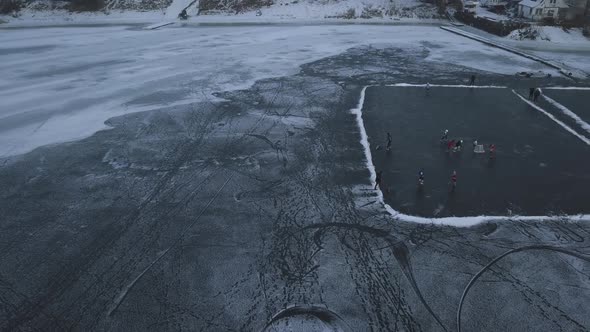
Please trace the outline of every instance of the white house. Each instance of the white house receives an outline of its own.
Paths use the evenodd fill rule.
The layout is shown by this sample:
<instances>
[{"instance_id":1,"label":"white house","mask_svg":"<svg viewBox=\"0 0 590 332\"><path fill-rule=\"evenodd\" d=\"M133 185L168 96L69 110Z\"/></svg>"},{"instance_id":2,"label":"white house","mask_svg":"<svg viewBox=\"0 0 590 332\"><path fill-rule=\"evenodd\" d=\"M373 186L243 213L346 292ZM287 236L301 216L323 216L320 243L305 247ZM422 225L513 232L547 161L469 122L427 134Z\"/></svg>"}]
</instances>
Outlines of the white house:
<instances>
[{"instance_id":1,"label":"white house","mask_svg":"<svg viewBox=\"0 0 590 332\"><path fill-rule=\"evenodd\" d=\"M578 8L572 6L565 0L524 0L519 2L518 7L518 16L538 21L547 18L552 18L557 21L570 20L574 19L579 13Z\"/></svg>"}]
</instances>

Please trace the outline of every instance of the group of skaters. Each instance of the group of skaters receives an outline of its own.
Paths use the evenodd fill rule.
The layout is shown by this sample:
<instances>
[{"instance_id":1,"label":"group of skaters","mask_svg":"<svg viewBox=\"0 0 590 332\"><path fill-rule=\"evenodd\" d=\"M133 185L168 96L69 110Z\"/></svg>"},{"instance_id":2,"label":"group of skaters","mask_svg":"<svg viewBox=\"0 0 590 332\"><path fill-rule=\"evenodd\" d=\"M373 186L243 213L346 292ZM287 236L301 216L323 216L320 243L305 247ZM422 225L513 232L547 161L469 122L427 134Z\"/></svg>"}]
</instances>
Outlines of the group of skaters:
<instances>
[{"instance_id":1,"label":"group of skaters","mask_svg":"<svg viewBox=\"0 0 590 332\"><path fill-rule=\"evenodd\" d=\"M378 171L376 174L375 184L374 189L376 190L379 189L377 188L382 189L382 185L383 171ZM425 174L423 169L420 169L418 173L418 184L421 189L424 185L425 179ZM457 172L454 170L451 175L450 182L451 186L451 190L454 191L456 187L457 181Z\"/></svg>"},{"instance_id":2,"label":"group of skaters","mask_svg":"<svg viewBox=\"0 0 590 332\"><path fill-rule=\"evenodd\" d=\"M449 133L448 129L445 129L440 140L442 144L446 144L447 148L447 152L459 152L463 147L463 140L459 139L449 139ZM473 153L485 153L485 147L476 140L473 140ZM376 174L375 184L374 189L381 188L383 177L383 171L378 171ZM450 177L451 190L454 191L457 184L458 174L454 169ZM425 173L423 169L418 170L418 184L419 188L423 188L425 181ZM491 159L495 158L496 148L495 144L490 144L488 147L489 158ZM387 140L386 151L390 151L392 144L392 136L388 131L387 136Z\"/></svg>"},{"instance_id":3,"label":"group of skaters","mask_svg":"<svg viewBox=\"0 0 590 332\"><path fill-rule=\"evenodd\" d=\"M450 139L449 141L448 134L449 132L446 128L440 140L441 144L446 144L447 148L447 152L457 152L462 150L464 141L461 139ZM472 143L474 153L485 153L485 149L483 144L479 144L478 140L476 138ZM490 144L488 148L489 154L490 159L495 157L496 148L495 144Z\"/></svg>"},{"instance_id":4,"label":"group of skaters","mask_svg":"<svg viewBox=\"0 0 590 332\"><path fill-rule=\"evenodd\" d=\"M460 152L463 148L465 142L461 139L449 139L449 130L445 129L440 140L442 144L446 144L447 148L447 152ZM529 88L529 100L536 102L541 94L540 88ZM483 144L481 144L475 139L472 143L474 153L485 153L485 148ZM453 170L450 177L451 190L454 191L456 187L458 176L456 170ZM375 184L374 189L380 188L383 180L383 171L378 171L376 174ZM425 181L425 174L423 169L418 170L418 184L419 188L423 188ZM490 144L488 147L489 159L495 159L496 148L495 144ZM387 132L386 151L390 151L392 146L392 138L391 133ZM475 86L476 75L471 75L469 82L469 86ZM427 91L431 86L427 82L426 87ZM380 149L379 145L376 149Z\"/></svg>"}]
</instances>

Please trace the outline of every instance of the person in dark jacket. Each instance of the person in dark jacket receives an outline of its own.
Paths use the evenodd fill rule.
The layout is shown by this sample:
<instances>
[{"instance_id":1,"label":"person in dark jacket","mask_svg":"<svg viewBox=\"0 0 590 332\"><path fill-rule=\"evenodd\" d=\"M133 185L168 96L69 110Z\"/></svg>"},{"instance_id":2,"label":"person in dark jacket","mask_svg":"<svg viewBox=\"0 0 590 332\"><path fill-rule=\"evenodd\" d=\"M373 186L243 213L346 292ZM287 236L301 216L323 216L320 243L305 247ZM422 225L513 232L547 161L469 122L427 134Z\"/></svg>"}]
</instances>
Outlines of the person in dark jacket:
<instances>
[{"instance_id":1,"label":"person in dark jacket","mask_svg":"<svg viewBox=\"0 0 590 332\"><path fill-rule=\"evenodd\" d=\"M387 140L386 151L390 151L391 150L392 142L392 137L390 133L388 131L387 136Z\"/></svg>"},{"instance_id":2,"label":"person in dark jacket","mask_svg":"<svg viewBox=\"0 0 590 332\"><path fill-rule=\"evenodd\" d=\"M379 186L379 189L381 189L382 175L382 171L378 171L376 175L375 185L374 189L376 190Z\"/></svg>"},{"instance_id":3,"label":"person in dark jacket","mask_svg":"<svg viewBox=\"0 0 590 332\"><path fill-rule=\"evenodd\" d=\"M440 142L444 142L448 140L448 133L449 133L448 129L445 129L445 130L440 140L442 141Z\"/></svg>"}]
</instances>

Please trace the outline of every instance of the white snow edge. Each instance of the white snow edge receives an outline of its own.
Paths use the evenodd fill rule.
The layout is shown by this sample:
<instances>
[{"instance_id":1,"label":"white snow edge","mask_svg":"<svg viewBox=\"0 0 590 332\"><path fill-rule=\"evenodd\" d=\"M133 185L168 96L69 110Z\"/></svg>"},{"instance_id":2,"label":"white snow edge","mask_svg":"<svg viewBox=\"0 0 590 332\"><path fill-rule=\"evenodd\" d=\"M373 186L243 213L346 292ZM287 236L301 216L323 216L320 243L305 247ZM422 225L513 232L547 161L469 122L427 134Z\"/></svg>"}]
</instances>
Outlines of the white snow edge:
<instances>
[{"instance_id":1,"label":"white snow edge","mask_svg":"<svg viewBox=\"0 0 590 332\"><path fill-rule=\"evenodd\" d=\"M488 216L484 215L480 216L455 217L433 218L428 218L403 214L395 210L389 205L385 203L381 190L378 190L377 197L379 202L391 216L403 221L424 224L431 224L444 225L456 227L469 227L483 223L493 221L551 221L566 220L572 222L590 221L590 215L586 214L558 216ZM361 138L360 142L363 147L366 160L366 166L370 173L370 178L372 189L375 185L376 173L375 167L372 162L372 157L370 145L362 117L362 108L364 104L366 89L378 85L369 85L362 88L359 101L356 107L350 110L356 117L357 124L359 128ZM387 85L389 86L427 86L425 85L414 85L402 83L398 84ZM448 86L451 87L467 87L471 88L473 86ZM529 101L524 99L513 90L513 92L527 102ZM443 85L429 85L432 86L445 86ZM534 103L534 107L538 108ZM542 108L542 112L546 113ZM552 117L548 112L548 116Z\"/></svg>"},{"instance_id":2,"label":"white snow edge","mask_svg":"<svg viewBox=\"0 0 590 332\"><path fill-rule=\"evenodd\" d=\"M543 93L543 98L558 109L571 118L587 132L590 133L590 124L589 124L582 119L576 114L568 108L549 97L544 94Z\"/></svg>"},{"instance_id":3,"label":"white snow edge","mask_svg":"<svg viewBox=\"0 0 590 332\"><path fill-rule=\"evenodd\" d=\"M389 84L384 86L401 87L436 87L457 88L483 88L488 89L492 88L499 89L504 89L508 87L504 86L499 86L489 85L485 86L479 85L452 85L430 84L421 84L401 83L398 83L394 84Z\"/></svg>"},{"instance_id":4,"label":"white snow edge","mask_svg":"<svg viewBox=\"0 0 590 332\"><path fill-rule=\"evenodd\" d=\"M557 86L553 87L546 87L542 89L549 90L590 90L590 87L566 87Z\"/></svg>"}]
</instances>

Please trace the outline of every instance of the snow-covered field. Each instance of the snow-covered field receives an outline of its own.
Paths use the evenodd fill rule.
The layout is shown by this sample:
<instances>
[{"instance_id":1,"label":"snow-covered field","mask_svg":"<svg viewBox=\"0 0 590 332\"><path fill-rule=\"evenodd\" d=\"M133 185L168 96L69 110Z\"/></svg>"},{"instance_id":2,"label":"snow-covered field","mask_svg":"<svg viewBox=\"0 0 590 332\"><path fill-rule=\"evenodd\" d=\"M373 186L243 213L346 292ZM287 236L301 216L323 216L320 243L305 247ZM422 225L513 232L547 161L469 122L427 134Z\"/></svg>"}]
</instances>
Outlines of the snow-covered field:
<instances>
[{"instance_id":1,"label":"snow-covered field","mask_svg":"<svg viewBox=\"0 0 590 332\"><path fill-rule=\"evenodd\" d=\"M468 67L509 74L519 71L545 69L536 63L429 26L364 26L346 25L334 26L323 25L319 26L249 26L168 28L150 31L126 26L25 29L8 29L0 33L0 142L0 157L24 153L42 145L79 139L105 128L104 121L113 116L212 99L212 92L245 88L259 79L297 73L301 64L342 52L350 47L369 44L394 45L398 47L419 48L421 42L431 42L429 61L460 63Z\"/></svg>"},{"instance_id":2,"label":"snow-covered field","mask_svg":"<svg viewBox=\"0 0 590 332\"><path fill-rule=\"evenodd\" d=\"M553 44L558 44L568 46L585 46L590 47L590 39L586 37L582 34L582 29L576 28L565 30L560 27L548 26L540 26L527 29L515 30L505 38L514 40L533 41L531 40L523 39L522 35L528 31L526 30L533 31L536 36L535 42L546 43L550 42Z\"/></svg>"},{"instance_id":3,"label":"snow-covered field","mask_svg":"<svg viewBox=\"0 0 590 332\"><path fill-rule=\"evenodd\" d=\"M351 0L343 0L339 1L329 0L303 1L295 0L280 0L275 2L272 6L261 9L259 13L253 12L248 12L240 14L241 17L249 17L260 15L257 19L297 19L320 20L328 18L341 18L348 15L352 18L358 18L363 17L363 11L365 17L370 16L376 19L390 20L394 18L421 18L425 19L438 17L435 7L416 0L371 0L367 1ZM371 11L374 15L369 15Z\"/></svg>"},{"instance_id":4,"label":"snow-covered field","mask_svg":"<svg viewBox=\"0 0 590 332\"><path fill-rule=\"evenodd\" d=\"M353 20L361 20L366 21L369 16L373 22L388 22L395 20L437 19L439 16L434 5L415 0L276 0L272 5L263 7L258 10L248 10L238 13L234 10L202 12L198 17L198 1L192 0L173 0L168 7L161 10L148 9L140 12L141 4L135 5L134 9L121 10L114 4L118 1L110 1L111 6L107 6L105 12L76 13L72 13L65 10L39 10L32 6L22 9L18 17L4 16L0 15L0 19L7 21L12 25L34 25L56 23L120 22L126 18L126 22L152 22L156 20L175 20L182 9L186 8L191 22L220 22L224 21L239 22L275 23L289 21L323 21L327 20L349 22Z\"/></svg>"},{"instance_id":5,"label":"snow-covered field","mask_svg":"<svg viewBox=\"0 0 590 332\"><path fill-rule=\"evenodd\" d=\"M28 27L37 26L57 25L94 24L115 24L154 23L163 21L165 18L165 11L147 11L143 12L130 10L124 11L112 11L107 14L99 12L72 13L65 10L42 11L25 9L21 11L17 17L5 16L0 15L0 24L3 20L5 23L0 25L0 27L19 27L24 26Z\"/></svg>"},{"instance_id":6,"label":"snow-covered field","mask_svg":"<svg viewBox=\"0 0 590 332\"><path fill-rule=\"evenodd\" d=\"M590 39L583 35L581 29L572 29L565 31L559 27L553 27L546 26L544 27L535 27L539 37L535 40L518 40L518 31L515 31L504 39L511 45L529 51L541 57L562 63L573 68L581 69L590 75Z\"/></svg>"},{"instance_id":7,"label":"snow-covered field","mask_svg":"<svg viewBox=\"0 0 590 332\"><path fill-rule=\"evenodd\" d=\"M500 37L472 27L464 26L459 29L485 38L497 43L509 46L539 57L556 62L560 63L574 70L581 70L590 76L590 61L587 60L590 58L590 40L583 35L579 29L571 29L568 33L557 27L535 27L544 36L551 36L550 38L533 40L527 39L520 39L519 32L514 32L510 35L505 37Z\"/></svg>"}]
</instances>

